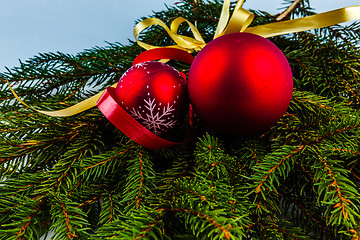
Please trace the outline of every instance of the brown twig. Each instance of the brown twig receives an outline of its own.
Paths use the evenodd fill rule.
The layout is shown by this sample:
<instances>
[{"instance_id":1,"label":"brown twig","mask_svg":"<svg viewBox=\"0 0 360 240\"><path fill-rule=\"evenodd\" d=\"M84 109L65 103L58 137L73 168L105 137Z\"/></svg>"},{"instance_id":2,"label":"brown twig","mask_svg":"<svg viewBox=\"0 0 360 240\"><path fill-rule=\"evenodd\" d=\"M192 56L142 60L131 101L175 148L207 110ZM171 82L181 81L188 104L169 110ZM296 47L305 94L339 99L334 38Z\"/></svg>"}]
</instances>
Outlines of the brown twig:
<instances>
[{"instance_id":1,"label":"brown twig","mask_svg":"<svg viewBox=\"0 0 360 240\"><path fill-rule=\"evenodd\" d=\"M275 19L278 21L280 21L287 17L299 4L301 0L294 0L292 4L283 12Z\"/></svg>"}]
</instances>

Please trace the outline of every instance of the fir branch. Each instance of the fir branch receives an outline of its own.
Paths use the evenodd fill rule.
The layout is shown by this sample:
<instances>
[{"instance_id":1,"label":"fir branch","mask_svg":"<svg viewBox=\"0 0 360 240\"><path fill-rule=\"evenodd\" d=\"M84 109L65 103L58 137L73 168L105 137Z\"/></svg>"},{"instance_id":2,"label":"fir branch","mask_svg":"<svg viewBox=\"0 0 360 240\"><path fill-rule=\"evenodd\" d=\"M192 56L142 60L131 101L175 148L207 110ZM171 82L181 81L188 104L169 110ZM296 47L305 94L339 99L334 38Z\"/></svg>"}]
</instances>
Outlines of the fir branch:
<instances>
[{"instance_id":1,"label":"fir branch","mask_svg":"<svg viewBox=\"0 0 360 240\"><path fill-rule=\"evenodd\" d=\"M301 116L301 120L294 117L291 119L293 126L287 130L290 131L288 136L294 137L303 144L315 144L324 140L333 138L337 135L342 138L355 140L356 131L354 131L354 137L351 136L352 129L356 130L360 123L357 117L357 112L350 108L346 102L332 102L322 97L310 93L306 93L306 98L303 91L300 96L299 94L294 92L294 100L289 108L292 109L297 113L296 117ZM304 114L312 116L305 118ZM294 120L297 120L297 127L294 123Z\"/></svg>"},{"instance_id":2,"label":"fir branch","mask_svg":"<svg viewBox=\"0 0 360 240\"><path fill-rule=\"evenodd\" d=\"M266 227L263 231L263 237L266 239L274 239L278 238L289 239L297 240L302 239L309 239L307 240L313 239L310 237L305 235L303 229L289 225L289 223L285 221L280 221L276 223L271 222L267 225L264 226Z\"/></svg>"},{"instance_id":3,"label":"fir branch","mask_svg":"<svg viewBox=\"0 0 360 240\"><path fill-rule=\"evenodd\" d=\"M294 0L292 4L284 11L275 19L278 21L280 21L287 17L300 3L301 0Z\"/></svg>"},{"instance_id":4,"label":"fir branch","mask_svg":"<svg viewBox=\"0 0 360 240\"><path fill-rule=\"evenodd\" d=\"M108 191L106 195L104 195L102 199L103 203L101 207L101 210L99 222L99 226L101 226L105 224L111 223L116 220L122 215L123 215L121 210L119 209L122 209L121 199L120 195L116 195L114 192Z\"/></svg>"},{"instance_id":5,"label":"fir branch","mask_svg":"<svg viewBox=\"0 0 360 240\"><path fill-rule=\"evenodd\" d=\"M26 234L28 228L30 224L34 217L39 211L41 209L44 202L44 199L40 199L40 201L39 206L35 209L34 210L32 215L27 217L27 218L29 221L22 226L19 232L16 233L17 237L17 240L19 240L23 239L26 235L30 236L33 234ZM19 210L18 208L17 210Z\"/></svg>"},{"instance_id":6,"label":"fir branch","mask_svg":"<svg viewBox=\"0 0 360 240\"><path fill-rule=\"evenodd\" d=\"M360 216L357 212L358 198L359 194L355 187L350 180L348 180L346 176L348 172L344 169L337 167L339 164L337 160L332 160L323 156L315 147L311 147L315 156L320 162L314 162L314 167L317 171L317 173L314 180L319 183L318 186L318 194L322 205L328 205L325 215L330 216L328 223L332 225L338 225L341 223L348 227L354 228Z\"/></svg>"},{"instance_id":7,"label":"fir branch","mask_svg":"<svg viewBox=\"0 0 360 240\"><path fill-rule=\"evenodd\" d=\"M50 211L51 213L53 222L50 229L56 233L52 237L52 239L71 239L78 238L83 239L88 237L89 224L87 220L86 221L86 216L81 209L77 207L80 204L74 202L62 195L52 192L49 200L53 203Z\"/></svg>"},{"instance_id":8,"label":"fir branch","mask_svg":"<svg viewBox=\"0 0 360 240\"><path fill-rule=\"evenodd\" d=\"M293 146L284 146L280 149L269 154L265 156L262 162L258 162L260 163L252 168L259 174L254 175L253 179L255 183L254 186L255 187L254 192L258 194L266 189L269 191L277 191L275 186L273 182L276 181L278 186L279 182L276 174L285 179L288 175L291 170L294 163L295 155L304 150L305 146L302 145L297 147Z\"/></svg>"},{"instance_id":9,"label":"fir branch","mask_svg":"<svg viewBox=\"0 0 360 240\"><path fill-rule=\"evenodd\" d=\"M180 179L174 180L171 185L172 185L172 189L168 191L170 192L168 193L172 193L173 197L176 195L180 196L181 195L188 195L189 197L194 199L194 204L197 198L199 202L210 200L209 199L209 195L211 199L213 196L213 188L210 184L212 183L207 183L203 184L197 179L191 179L184 178Z\"/></svg>"},{"instance_id":10,"label":"fir branch","mask_svg":"<svg viewBox=\"0 0 360 240\"><path fill-rule=\"evenodd\" d=\"M120 219L106 224L99 229L96 234L90 239L139 239L162 239L165 237L163 231L163 221L164 209L160 209L156 210L150 208L144 207L140 210L134 210L131 215L123 215Z\"/></svg>"},{"instance_id":11,"label":"fir branch","mask_svg":"<svg viewBox=\"0 0 360 240\"><path fill-rule=\"evenodd\" d=\"M326 217L319 215L320 210L317 205L312 205L314 206L306 205L310 197L301 195L298 190L292 191L288 189L284 186L279 189L279 193L283 198L282 205L281 207L283 215L290 219L290 221L297 225L301 226L309 232L316 232L319 228L321 232L319 235L327 239L331 240L335 240L335 236L333 234L334 230L330 231L326 223Z\"/></svg>"},{"instance_id":12,"label":"fir branch","mask_svg":"<svg viewBox=\"0 0 360 240\"><path fill-rule=\"evenodd\" d=\"M210 234L211 239L235 239L236 236L241 238L244 234L241 228L237 227L236 221L241 219L241 217L234 219L222 217L223 210L219 209L215 210L206 210L199 207L186 205L180 204L180 206L174 206L169 210L180 215L186 217L186 222L193 231L193 234L199 239L205 239ZM205 219L205 223L201 224L198 223Z\"/></svg>"},{"instance_id":13,"label":"fir branch","mask_svg":"<svg viewBox=\"0 0 360 240\"><path fill-rule=\"evenodd\" d=\"M188 214L189 214L192 216L199 217L204 219L212 225L219 231L219 235L221 236L213 236L213 239L222 238L229 239L233 238L233 237L229 231L232 227L231 223L226 226L223 226L222 224L218 222L209 215L205 214L195 210L182 208L175 208L170 210L177 212ZM194 224L195 222L195 220L190 220L190 224ZM196 233L197 236L199 236L199 233ZM195 234L195 230L194 228L194 232Z\"/></svg>"},{"instance_id":14,"label":"fir branch","mask_svg":"<svg viewBox=\"0 0 360 240\"><path fill-rule=\"evenodd\" d=\"M66 150L59 161L54 164L53 168L49 171L48 178L43 184L42 182L43 190L41 190L45 192L51 189L53 191L58 191L60 190L69 193L69 191L72 191L72 187L75 183L74 182L79 171L78 167L77 162L82 160L82 158L93 156L99 146L103 144L99 139L93 138L94 136L79 135L79 137L74 139L74 142Z\"/></svg>"},{"instance_id":15,"label":"fir branch","mask_svg":"<svg viewBox=\"0 0 360 240\"><path fill-rule=\"evenodd\" d=\"M13 118L5 119L0 126L4 128L10 128L6 131L0 132L0 136L4 137L0 144L0 165L5 170L9 172L22 171L36 171L36 169L51 166L54 160L53 156L62 153L66 144L74 140L74 138L80 134L81 130L89 129L90 124L66 122L59 120L51 120L44 124L43 122L46 117L35 114L26 115L23 113L19 113Z\"/></svg>"},{"instance_id":16,"label":"fir branch","mask_svg":"<svg viewBox=\"0 0 360 240\"><path fill-rule=\"evenodd\" d=\"M148 155L144 153L141 147L136 148L132 149L131 156L127 162L128 166L127 170L129 173L127 177L123 192L123 204L125 204L125 212L129 212L133 209L138 209L143 206L143 202L147 195L151 194L153 190L156 186L154 182L155 173L152 162L150 160Z\"/></svg>"},{"instance_id":17,"label":"fir branch","mask_svg":"<svg viewBox=\"0 0 360 240\"><path fill-rule=\"evenodd\" d=\"M89 158L86 158L80 162L79 162L78 166L83 169L82 174L85 181L93 180L101 178L105 178L109 174L113 173L124 164L120 161L127 158L128 152L133 147L125 148L121 147L119 148L115 148L105 152L98 155L93 156Z\"/></svg>"},{"instance_id":18,"label":"fir branch","mask_svg":"<svg viewBox=\"0 0 360 240\"><path fill-rule=\"evenodd\" d=\"M196 158L197 170L200 172L207 172L208 178L214 180L224 178L226 179L230 177L227 169L226 164L234 159L227 155L226 155L221 147L218 139L212 136L207 133L199 141L194 152L196 154Z\"/></svg>"},{"instance_id":19,"label":"fir branch","mask_svg":"<svg viewBox=\"0 0 360 240\"><path fill-rule=\"evenodd\" d=\"M223 182L217 181L213 182L212 180L207 179L205 175L190 179L184 178L175 180L172 184L172 188L168 192L172 195L168 203L163 203L170 206L165 208L174 213L185 218L185 224L189 225L193 231L193 234L199 239L203 239L207 236L213 239L220 238L230 239L242 236L250 224L248 209L241 200L242 196L237 196L232 187ZM202 223L202 219L209 223L208 224ZM241 191L238 192L241 195Z\"/></svg>"},{"instance_id":20,"label":"fir branch","mask_svg":"<svg viewBox=\"0 0 360 240\"><path fill-rule=\"evenodd\" d=\"M194 116L194 135L190 141L182 146L159 151L152 151L139 147L113 127L96 109L65 119L47 117L23 108L13 97L5 80L8 79L20 96L32 106L44 109L57 109L74 104L116 82L124 71L130 67L133 59L143 50L133 42L126 46L115 43L103 48L96 47L74 55L59 53L41 54L0 75L0 139L0 225L0 239L37 238L52 229L55 233L54 239L87 238L116 239L228 239L305 238L358 239L360 166L357 162L360 144L359 91L360 70L358 45L359 23L348 26L334 26L319 30L286 35L270 38L285 54L291 66L294 77L294 93L288 111L278 123L261 136L228 138L207 133L201 120ZM169 23L180 15L196 25L207 43L211 40L221 11L221 1L185 0L175 6L152 15ZM173 43L162 28L150 27L140 36L140 40L153 45L169 45ZM289 17L314 15L307 0L301 2L289 15ZM259 11L253 11L256 16L252 26L276 21L275 16ZM179 34L192 34L187 26L180 25ZM174 66L187 72L190 66L175 62ZM287 0L288 6L294 1Z\"/></svg>"},{"instance_id":21,"label":"fir branch","mask_svg":"<svg viewBox=\"0 0 360 240\"><path fill-rule=\"evenodd\" d=\"M77 100L82 94L86 94L86 89L93 94L92 88L104 87L112 84L114 80L119 78L121 73L131 66L131 59L129 49L126 55L122 54L124 51L123 47L115 44L111 44L106 48L94 48L93 51L86 51L75 56L61 53L54 53L42 54L29 60L25 63L22 63L20 67L9 70L8 74L3 76L3 86L6 86L5 77L7 77L11 83L20 83L15 89L20 97L26 96L28 99L48 97L51 94L64 95L63 101L71 96L75 96ZM138 53L138 48L133 49ZM74 95L74 90L77 93Z\"/></svg>"},{"instance_id":22,"label":"fir branch","mask_svg":"<svg viewBox=\"0 0 360 240\"><path fill-rule=\"evenodd\" d=\"M31 199L23 196L11 196L6 200L1 198L2 206L7 205L4 211L0 212L0 216L4 214L8 220L8 223L2 223L0 230L1 239L12 239L16 240L27 239L32 238L35 234L38 238L42 235L36 230L41 228L41 223L44 218L41 214L41 210L47 199L42 196L39 196Z\"/></svg>"}]
</instances>

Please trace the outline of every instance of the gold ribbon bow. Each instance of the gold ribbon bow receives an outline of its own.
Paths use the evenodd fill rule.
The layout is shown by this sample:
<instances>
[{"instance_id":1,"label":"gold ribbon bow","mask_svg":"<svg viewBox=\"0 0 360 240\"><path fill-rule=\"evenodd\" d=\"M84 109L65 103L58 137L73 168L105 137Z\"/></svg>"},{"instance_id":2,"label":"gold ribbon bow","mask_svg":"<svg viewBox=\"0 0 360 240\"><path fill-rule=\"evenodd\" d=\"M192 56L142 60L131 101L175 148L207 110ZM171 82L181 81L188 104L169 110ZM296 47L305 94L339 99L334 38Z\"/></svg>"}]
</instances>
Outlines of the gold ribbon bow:
<instances>
[{"instance_id":1,"label":"gold ribbon bow","mask_svg":"<svg viewBox=\"0 0 360 240\"><path fill-rule=\"evenodd\" d=\"M222 10L214 37L214 39L225 34L236 32L245 32L257 34L266 38L279 35L321 28L349 21L360 19L360 5L338 9L336 10L296 19L285 21L272 23L248 28L254 18L254 14L242 8L244 0L239 0L234 8L231 18L230 15L230 0L224 0ZM164 28L168 33L171 38L175 41L176 45L168 46L166 47L174 47L183 49L189 52L197 51L206 45L197 28L192 24L183 18L179 17L174 20L171 25L170 30L164 22L159 19L153 18L146 19L138 23L134 29L134 36L138 44L147 50L160 47L147 44L138 40L139 34L145 29L153 25L158 25ZM195 38L181 35L177 33L178 28L182 22L187 22Z\"/></svg>"},{"instance_id":2,"label":"gold ribbon bow","mask_svg":"<svg viewBox=\"0 0 360 240\"><path fill-rule=\"evenodd\" d=\"M230 0L224 0L222 10L214 37L215 38L233 32L244 32L253 33L265 37L265 38L284 34L298 32L326 27L344 22L356 20L360 18L360 5L342 8L336 10L318 14L301 18L285 21L272 23L248 28L255 15L241 7L245 0L238 0L230 18ZM189 52L200 51L206 44L197 28L192 23L181 17L179 17L172 21L170 28L162 21L156 18L149 18L142 21L137 24L134 29L134 36L139 46L147 50L161 47L148 44L138 40L140 33L147 28L153 25L159 25L166 31L176 44L167 47L179 48ZM89 109L95 106L97 101L103 92L101 92L71 107L56 111L39 111L29 106L20 99L9 84L11 90L14 96L24 105L39 112L50 116L59 117L65 117L74 115ZM183 23L187 23L191 30L193 37L185 36L178 34L178 28ZM116 87L115 83L112 87Z\"/></svg>"}]
</instances>

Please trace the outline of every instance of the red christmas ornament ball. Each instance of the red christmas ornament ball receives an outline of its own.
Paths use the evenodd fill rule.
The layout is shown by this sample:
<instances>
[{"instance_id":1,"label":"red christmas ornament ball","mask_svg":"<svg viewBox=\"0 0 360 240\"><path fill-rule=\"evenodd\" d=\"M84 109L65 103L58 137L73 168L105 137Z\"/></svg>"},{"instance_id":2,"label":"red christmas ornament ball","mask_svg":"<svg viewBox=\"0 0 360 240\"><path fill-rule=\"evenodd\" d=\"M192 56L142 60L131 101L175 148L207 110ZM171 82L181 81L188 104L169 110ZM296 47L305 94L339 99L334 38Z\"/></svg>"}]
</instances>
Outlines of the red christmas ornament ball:
<instances>
[{"instance_id":1,"label":"red christmas ornament ball","mask_svg":"<svg viewBox=\"0 0 360 240\"><path fill-rule=\"evenodd\" d=\"M191 103L195 111L203 121L219 133L232 136L257 134L267 130L279 120L286 111L291 100L293 88L292 72L285 56L272 42L260 36L249 33L230 33L214 39L199 52L191 66L188 79L188 91Z\"/></svg>"},{"instance_id":2,"label":"red christmas ornament ball","mask_svg":"<svg viewBox=\"0 0 360 240\"><path fill-rule=\"evenodd\" d=\"M149 130L156 135L160 135L173 128L184 119L188 109L188 98L185 79L176 69L164 63L152 61L148 61L134 65L123 74L119 81L115 90L115 94L114 98L116 102L136 120Z\"/></svg>"}]
</instances>

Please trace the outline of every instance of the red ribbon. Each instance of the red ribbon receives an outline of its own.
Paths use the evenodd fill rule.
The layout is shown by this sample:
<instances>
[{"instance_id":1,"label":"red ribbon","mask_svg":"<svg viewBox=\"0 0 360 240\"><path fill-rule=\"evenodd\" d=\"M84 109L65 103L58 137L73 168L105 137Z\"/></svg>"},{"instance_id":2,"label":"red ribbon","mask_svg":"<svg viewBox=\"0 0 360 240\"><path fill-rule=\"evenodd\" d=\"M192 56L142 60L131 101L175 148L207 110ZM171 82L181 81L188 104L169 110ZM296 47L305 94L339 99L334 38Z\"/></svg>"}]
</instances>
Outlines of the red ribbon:
<instances>
[{"instance_id":1,"label":"red ribbon","mask_svg":"<svg viewBox=\"0 0 360 240\"><path fill-rule=\"evenodd\" d=\"M175 48L169 48L163 47L165 48L157 48L149 50L146 51L140 54L134 59L133 64L134 65L142 62L155 60L164 59L168 59L177 60L190 64L192 64L194 57L189 53L184 50Z\"/></svg>"},{"instance_id":2,"label":"red ribbon","mask_svg":"<svg viewBox=\"0 0 360 240\"><path fill-rule=\"evenodd\" d=\"M183 141L179 142L172 142L164 139L154 134L147 129L126 112L115 100L115 88L108 87L104 92L97 102L97 106L106 118L116 127L122 132L134 141L143 146L152 149L160 149L174 146L185 143L187 138ZM191 64L194 59L192 55L185 51L180 49L170 48L155 48L142 53L134 59L133 65L143 62L148 61L162 59L168 59L179 60Z\"/></svg>"}]
</instances>

